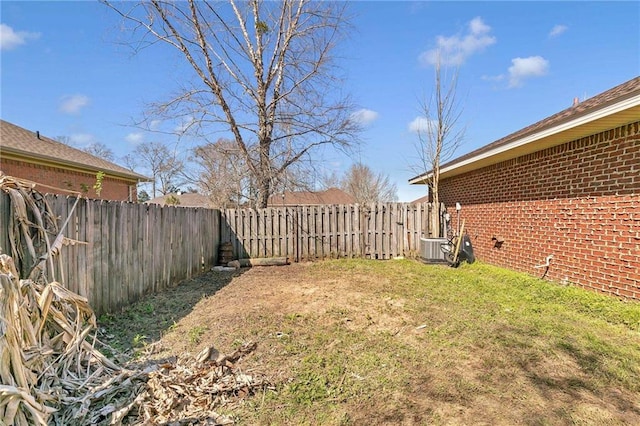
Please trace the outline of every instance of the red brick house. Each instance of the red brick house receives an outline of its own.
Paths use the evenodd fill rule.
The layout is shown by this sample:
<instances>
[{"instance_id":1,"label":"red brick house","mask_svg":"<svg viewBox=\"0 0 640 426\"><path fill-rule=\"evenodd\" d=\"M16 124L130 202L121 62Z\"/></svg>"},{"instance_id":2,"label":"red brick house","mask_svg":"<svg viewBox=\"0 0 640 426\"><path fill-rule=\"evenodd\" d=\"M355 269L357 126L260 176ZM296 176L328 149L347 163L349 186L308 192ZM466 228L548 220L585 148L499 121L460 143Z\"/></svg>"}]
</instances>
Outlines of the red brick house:
<instances>
[{"instance_id":1,"label":"red brick house","mask_svg":"<svg viewBox=\"0 0 640 426\"><path fill-rule=\"evenodd\" d=\"M44 193L53 193L69 195L74 192L85 194L91 198L125 201L137 201L137 183L150 181L147 177L138 174L118 165L46 137L36 132L25 129L0 119L0 169L4 174L32 181L38 184L35 188ZM104 173L100 195L96 194L94 187L98 171Z\"/></svg>"},{"instance_id":2,"label":"red brick house","mask_svg":"<svg viewBox=\"0 0 640 426\"><path fill-rule=\"evenodd\" d=\"M461 217L466 219L466 229L472 239L477 256L484 261L565 283L569 283L622 297L640 299L640 76L443 165L440 177L440 198L450 212L458 201L462 206ZM409 180L414 184L427 184L430 172Z\"/></svg>"}]
</instances>

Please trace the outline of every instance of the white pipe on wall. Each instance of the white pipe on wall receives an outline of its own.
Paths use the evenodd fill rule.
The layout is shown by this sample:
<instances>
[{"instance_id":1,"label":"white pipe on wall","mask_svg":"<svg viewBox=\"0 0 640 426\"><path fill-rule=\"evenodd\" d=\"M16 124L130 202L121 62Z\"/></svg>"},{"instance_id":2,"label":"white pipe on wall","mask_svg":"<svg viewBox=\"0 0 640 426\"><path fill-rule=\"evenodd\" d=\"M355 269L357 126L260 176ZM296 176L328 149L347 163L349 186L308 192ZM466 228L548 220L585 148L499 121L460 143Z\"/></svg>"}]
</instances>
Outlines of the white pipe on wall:
<instances>
[{"instance_id":1,"label":"white pipe on wall","mask_svg":"<svg viewBox=\"0 0 640 426\"><path fill-rule=\"evenodd\" d=\"M537 265L533 267L535 268L547 268L550 266L550 262L553 257L553 255L548 255L546 258L546 263L541 265Z\"/></svg>"}]
</instances>

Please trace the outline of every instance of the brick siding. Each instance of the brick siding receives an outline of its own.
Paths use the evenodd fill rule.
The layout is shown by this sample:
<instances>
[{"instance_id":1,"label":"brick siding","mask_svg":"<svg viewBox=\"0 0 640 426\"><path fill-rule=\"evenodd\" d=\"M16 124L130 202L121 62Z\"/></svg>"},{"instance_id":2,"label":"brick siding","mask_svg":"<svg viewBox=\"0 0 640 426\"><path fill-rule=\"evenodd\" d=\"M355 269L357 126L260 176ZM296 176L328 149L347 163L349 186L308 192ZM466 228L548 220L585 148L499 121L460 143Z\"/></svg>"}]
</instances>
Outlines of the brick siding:
<instances>
[{"instance_id":1,"label":"brick siding","mask_svg":"<svg viewBox=\"0 0 640 426\"><path fill-rule=\"evenodd\" d=\"M132 183L122 180L105 177L102 184L102 190L100 196L98 196L92 186L96 183L96 174L91 174L67 170L59 168L35 164L9 159L0 159L0 169L7 175L29 180L39 183L45 184L49 187L38 186L37 189L44 193L51 193L69 195L65 190L77 191L84 193L83 189L88 189L86 195L90 198L124 201L129 201L129 188ZM135 184L134 188L131 192L134 200L136 200Z\"/></svg>"},{"instance_id":2,"label":"brick siding","mask_svg":"<svg viewBox=\"0 0 640 426\"><path fill-rule=\"evenodd\" d=\"M440 181L440 197L455 220L455 202L462 203L461 217L466 219L466 229L471 237L476 255L484 261L560 282L573 284L626 298L640 299L640 121L446 179ZM547 255L554 255L549 268L534 268L544 263ZM505 240L502 244L497 244L493 237Z\"/></svg>"}]
</instances>

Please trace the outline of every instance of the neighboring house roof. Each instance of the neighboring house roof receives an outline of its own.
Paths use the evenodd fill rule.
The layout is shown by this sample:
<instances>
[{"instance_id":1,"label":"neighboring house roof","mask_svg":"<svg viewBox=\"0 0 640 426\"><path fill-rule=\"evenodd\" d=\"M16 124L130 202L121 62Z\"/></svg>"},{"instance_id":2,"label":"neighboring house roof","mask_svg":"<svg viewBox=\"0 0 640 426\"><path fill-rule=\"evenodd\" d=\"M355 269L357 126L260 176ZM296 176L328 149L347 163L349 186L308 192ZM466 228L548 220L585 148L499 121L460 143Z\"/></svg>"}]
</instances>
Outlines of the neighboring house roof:
<instances>
[{"instance_id":1,"label":"neighboring house roof","mask_svg":"<svg viewBox=\"0 0 640 426\"><path fill-rule=\"evenodd\" d=\"M132 181L150 181L150 179L109 161L100 158L83 151L46 137L36 132L31 131L0 119L0 152L4 158L12 158L31 163L40 163L83 172L95 173L101 171L110 176Z\"/></svg>"},{"instance_id":2,"label":"neighboring house roof","mask_svg":"<svg viewBox=\"0 0 640 426\"><path fill-rule=\"evenodd\" d=\"M524 155L637 121L640 116L640 77L635 78L553 115L498 140L457 158L441 166L440 178L446 178ZM431 171L409 179L409 184L425 184L431 175Z\"/></svg>"},{"instance_id":3,"label":"neighboring house roof","mask_svg":"<svg viewBox=\"0 0 640 426\"><path fill-rule=\"evenodd\" d=\"M427 193L427 195L421 197L410 202L412 204L419 204L427 202L429 202L429 197L430 197Z\"/></svg>"},{"instance_id":4,"label":"neighboring house roof","mask_svg":"<svg viewBox=\"0 0 640 426\"><path fill-rule=\"evenodd\" d=\"M171 196L175 197L179 200L179 204L175 205L182 207L192 207L213 208L211 201L207 196L201 194L195 193L184 193L180 194L170 194L157 197L146 202L146 203L151 204L168 205L167 198Z\"/></svg>"},{"instance_id":5,"label":"neighboring house roof","mask_svg":"<svg viewBox=\"0 0 640 426\"><path fill-rule=\"evenodd\" d=\"M324 191L313 192L305 191L287 192L274 194L269 197L267 205L271 207L284 206L313 205L349 204L354 204L355 200L351 195L337 188L330 188Z\"/></svg>"}]
</instances>

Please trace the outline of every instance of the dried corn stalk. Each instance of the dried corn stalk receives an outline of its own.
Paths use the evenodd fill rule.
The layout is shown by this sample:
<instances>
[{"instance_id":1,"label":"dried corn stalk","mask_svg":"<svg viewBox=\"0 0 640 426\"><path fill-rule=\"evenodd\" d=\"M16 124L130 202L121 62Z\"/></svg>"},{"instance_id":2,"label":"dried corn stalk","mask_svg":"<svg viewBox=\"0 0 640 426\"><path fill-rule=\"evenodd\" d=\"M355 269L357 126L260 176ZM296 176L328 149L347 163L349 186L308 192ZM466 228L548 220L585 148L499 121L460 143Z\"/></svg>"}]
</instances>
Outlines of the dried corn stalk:
<instances>
[{"instance_id":1,"label":"dried corn stalk","mask_svg":"<svg viewBox=\"0 0 640 426\"><path fill-rule=\"evenodd\" d=\"M68 290L61 284L46 278L55 276L54 255L61 263L60 246L65 239L63 233L69 219L58 229L55 216L43 196L33 189L34 184L6 176L0 172L0 189L9 194L13 208L8 229L12 256L0 253L0 425L59 425L182 424L223 425L233 423L229 418L215 414L214 407L232 406L234 401L267 387L267 381L258 374L250 375L236 367L236 362L256 349L256 344L246 344L226 357L211 347L194 359L187 358L141 371L123 369L102 355L96 348L96 319L87 299Z\"/></svg>"},{"instance_id":2,"label":"dried corn stalk","mask_svg":"<svg viewBox=\"0 0 640 426\"><path fill-rule=\"evenodd\" d=\"M68 424L87 424L100 418L90 418L90 409L105 398L118 394L117 385L128 379L147 380L143 375L124 371L94 348L96 322L94 313L85 298L70 291L57 282L49 282L47 276L55 276L53 256L59 253L59 246L64 238L57 226L55 216L42 195L36 191L31 183L0 174L0 189L9 194L12 208L8 232L13 258L5 254L0 254L0 379L0 419L7 424L25 425ZM97 393L97 389L108 381L112 385L107 392ZM134 389L127 387L125 400L129 398Z\"/></svg>"},{"instance_id":3,"label":"dried corn stalk","mask_svg":"<svg viewBox=\"0 0 640 426\"><path fill-rule=\"evenodd\" d=\"M35 190L35 183L7 176L0 172L0 189L9 195L12 209L8 231L11 253L21 278L39 279L41 275L47 272L46 263L48 262L50 270L48 274L53 274L54 268L49 236L56 238L59 233L55 215L42 194Z\"/></svg>"}]
</instances>

